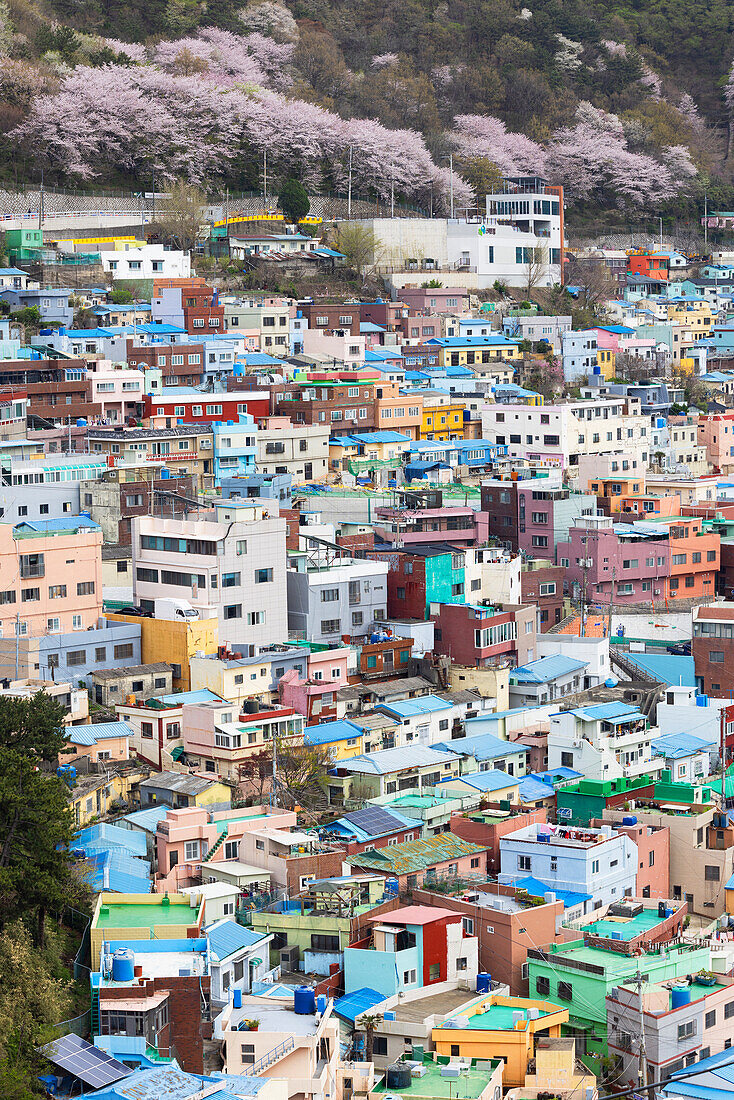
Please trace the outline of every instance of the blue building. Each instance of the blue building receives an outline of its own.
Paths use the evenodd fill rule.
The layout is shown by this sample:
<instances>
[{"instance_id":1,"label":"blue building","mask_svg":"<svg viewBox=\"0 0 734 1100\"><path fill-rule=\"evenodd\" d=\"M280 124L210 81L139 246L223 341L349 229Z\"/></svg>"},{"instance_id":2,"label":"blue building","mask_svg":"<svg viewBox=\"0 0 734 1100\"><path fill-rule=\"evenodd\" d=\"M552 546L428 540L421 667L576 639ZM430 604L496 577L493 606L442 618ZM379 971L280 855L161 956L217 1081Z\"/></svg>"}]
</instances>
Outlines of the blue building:
<instances>
[{"instance_id":1,"label":"blue building","mask_svg":"<svg viewBox=\"0 0 734 1100\"><path fill-rule=\"evenodd\" d=\"M39 310L42 324L47 325L69 327L73 322L74 311L68 300L74 291L69 289L55 288L29 289L11 289L5 288L0 291L0 297L8 303L12 311L34 307Z\"/></svg>"},{"instance_id":2,"label":"blue building","mask_svg":"<svg viewBox=\"0 0 734 1100\"><path fill-rule=\"evenodd\" d=\"M219 484L220 494L224 499L239 498L256 498L260 497L279 501L286 509L291 507L291 493L293 477L291 473L287 473L267 475L253 472L241 475L223 476Z\"/></svg>"},{"instance_id":3,"label":"blue building","mask_svg":"<svg viewBox=\"0 0 734 1100\"><path fill-rule=\"evenodd\" d=\"M219 484L223 476L235 476L254 474L257 456L257 427L253 416L249 414L240 414L236 423L232 421L211 423L211 428L214 438L214 473L215 483Z\"/></svg>"}]
</instances>

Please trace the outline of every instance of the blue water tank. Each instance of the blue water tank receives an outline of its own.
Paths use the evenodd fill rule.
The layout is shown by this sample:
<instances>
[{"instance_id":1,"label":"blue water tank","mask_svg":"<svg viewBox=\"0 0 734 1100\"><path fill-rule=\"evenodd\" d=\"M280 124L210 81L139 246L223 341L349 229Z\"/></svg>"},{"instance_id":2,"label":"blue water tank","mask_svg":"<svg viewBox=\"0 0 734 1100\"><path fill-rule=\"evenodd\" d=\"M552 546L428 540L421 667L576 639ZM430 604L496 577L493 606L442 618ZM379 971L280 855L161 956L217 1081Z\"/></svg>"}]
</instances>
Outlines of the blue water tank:
<instances>
[{"instance_id":1,"label":"blue water tank","mask_svg":"<svg viewBox=\"0 0 734 1100\"><path fill-rule=\"evenodd\" d=\"M85 518L91 519L91 513L88 511L83 510L79 512L79 516Z\"/></svg>"},{"instance_id":2,"label":"blue water tank","mask_svg":"<svg viewBox=\"0 0 734 1100\"><path fill-rule=\"evenodd\" d=\"M610 676L605 681L605 687L610 688L616 687L619 681L616 677Z\"/></svg>"},{"instance_id":3,"label":"blue water tank","mask_svg":"<svg viewBox=\"0 0 734 1100\"><path fill-rule=\"evenodd\" d=\"M314 991L310 987L300 986L294 990L294 1013L301 1015L310 1015L315 1013L316 1002Z\"/></svg>"},{"instance_id":4,"label":"blue water tank","mask_svg":"<svg viewBox=\"0 0 734 1100\"><path fill-rule=\"evenodd\" d=\"M112 980L119 982L132 982L134 978L134 955L133 951L127 948L120 948L113 953L112 960Z\"/></svg>"},{"instance_id":5,"label":"blue water tank","mask_svg":"<svg viewBox=\"0 0 734 1100\"><path fill-rule=\"evenodd\" d=\"M170 479L170 472L167 468L162 468L159 475L162 480L166 480Z\"/></svg>"},{"instance_id":6,"label":"blue water tank","mask_svg":"<svg viewBox=\"0 0 734 1100\"><path fill-rule=\"evenodd\" d=\"M87 422L86 418L84 418L80 417L76 419L76 425L79 427L85 427L87 426Z\"/></svg>"},{"instance_id":7,"label":"blue water tank","mask_svg":"<svg viewBox=\"0 0 734 1100\"><path fill-rule=\"evenodd\" d=\"M69 786L74 786L76 781L76 769L74 765L66 764L57 768L57 777L64 779Z\"/></svg>"},{"instance_id":8,"label":"blue water tank","mask_svg":"<svg viewBox=\"0 0 734 1100\"><path fill-rule=\"evenodd\" d=\"M691 998L689 986L685 985L683 986L673 986L671 992L671 1010L690 1004Z\"/></svg>"},{"instance_id":9,"label":"blue water tank","mask_svg":"<svg viewBox=\"0 0 734 1100\"><path fill-rule=\"evenodd\" d=\"M637 817L634 815L630 816L624 816L622 819L622 826L632 826L637 824Z\"/></svg>"},{"instance_id":10,"label":"blue water tank","mask_svg":"<svg viewBox=\"0 0 734 1100\"><path fill-rule=\"evenodd\" d=\"M386 1021L396 1021L396 1013L393 1011L387 1011L383 1013L383 1019Z\"/></svg>"},{"instance_id":11,"label":"blue water tank","mask_svg":"<svg viewBox=\"0 0 734 1100\"><path fill-rule=\"evenodd\" d=\"M486 993L490 991L491 985L491 973L481 972L477 974L476 985L476 993Z\"/></svg>"},{"instance_id":12,"label":"blue water tank","mask_svg":"<svg viewBox=\"0 0 734 1100\"><path fill-rule=\"evenodd\" d=\"M233 991L233 1007L236 1009L242 1009L242 993L241 989L235 988Z\"/></svg>"},{"instance_id":13,"label":"blue water tank","mask_svg":"<svg viewBox=\"0 0 734 1100\"><path fill-rule=\"evenodd\" d=\"M325 1012L328 1004L328 1000L327 996L323 994L319 994L316 1000L317 1011L322 1014Z\"/></svg>"},{"instance_id":14,"label":"blue water tank","mask_svg":"<svg viewBox=\"0 0 734 1100\"><path fill-rule=\"evenodd\" d=\"M709 703L709 699L708 695L704 694L696 695L696 706L701 707L708 707Z\"/></svg>"},{"instance_id":15,"label":"blue water tank","mask_svg":"<svg viewBox=\"0 0 734 1100\"><path fill-rule=\"evenodd\" d=\"M660 416L656 418L656 427L660 429L665 427L667 422L665 417Z\"/></svg>"}]
</instances>

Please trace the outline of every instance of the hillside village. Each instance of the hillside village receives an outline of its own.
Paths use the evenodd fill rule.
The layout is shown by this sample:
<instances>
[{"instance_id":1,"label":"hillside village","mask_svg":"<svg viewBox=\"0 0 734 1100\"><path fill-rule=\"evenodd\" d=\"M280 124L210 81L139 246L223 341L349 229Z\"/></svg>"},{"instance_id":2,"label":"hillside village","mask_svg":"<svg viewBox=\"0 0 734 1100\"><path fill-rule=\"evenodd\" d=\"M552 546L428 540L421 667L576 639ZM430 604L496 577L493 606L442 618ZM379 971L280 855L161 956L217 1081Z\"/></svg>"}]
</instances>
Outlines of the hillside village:
<instances>
[{"instance_id":1,"label":"hillside village","mask_svg":"<svg viewBox=\"0 0 734 1100\"><path fill-rule=\"evenodd\" d=\"M568 242L563 188L537 174L505 177L475 210L422 219L395 209L295 219L213 205L189 249L173 247L123 211L9 210L4 219L7 266L0 268L0 790L0 922L11 936L72 937L76 1004L64 1021L39 1007L17 1057L28 1095L126 1100L577 1100L730 1095L734 996L734 215L707 210L704 242L696 251L648 238L626 247ZM2 1072L14 1063L0 1041Z\"/></svg>"}]
</instances>

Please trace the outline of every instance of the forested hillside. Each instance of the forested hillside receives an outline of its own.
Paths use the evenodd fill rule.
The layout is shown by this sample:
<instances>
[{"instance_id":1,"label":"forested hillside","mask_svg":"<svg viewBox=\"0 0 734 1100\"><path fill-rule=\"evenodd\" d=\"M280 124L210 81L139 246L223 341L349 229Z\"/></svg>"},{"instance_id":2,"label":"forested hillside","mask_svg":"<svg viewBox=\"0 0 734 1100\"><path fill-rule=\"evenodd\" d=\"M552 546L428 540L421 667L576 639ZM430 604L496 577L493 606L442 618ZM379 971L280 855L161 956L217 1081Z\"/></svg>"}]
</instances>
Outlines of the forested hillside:
<instances>
[{"instance_id":1,"label":"forested hillside","mask_svg":"<svg viewBox=\"0 0 734 1100\"><path fill-rule=\"evenodd\" d=\"M395 194L422 205L446 203L449 153L455 155L455 199L465 207L501 173L540 172L565 185L570 203L649 209L696 199L705 188L725 202L729 182L729 114L734 105L734 86L728 77L734 45L734 6L724 0L639 0L609 6L599 0L434 0L403 0L391 6L375 0L295 0L287 7L265 0L240 8L219 0L58 0L43 9L32 0L11 0L0 12L0 116L2 171L7 182L37 178L42 167L54 183L89 181L126 186L152 179L191 178L209 188L258 189L264 151L273 177L298 174L311 189L342 190L351 145L355 187L362 193Z\"/></svg>"}]
</instances>

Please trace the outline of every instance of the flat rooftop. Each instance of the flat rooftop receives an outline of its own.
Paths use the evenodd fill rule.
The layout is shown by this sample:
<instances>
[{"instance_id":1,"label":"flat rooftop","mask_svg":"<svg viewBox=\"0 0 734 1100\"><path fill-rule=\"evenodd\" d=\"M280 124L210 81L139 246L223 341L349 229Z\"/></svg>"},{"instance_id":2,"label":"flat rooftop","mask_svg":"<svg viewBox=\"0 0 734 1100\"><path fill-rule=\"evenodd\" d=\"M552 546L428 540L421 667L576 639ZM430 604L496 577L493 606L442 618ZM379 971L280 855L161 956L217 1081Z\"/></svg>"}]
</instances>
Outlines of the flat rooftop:
<instances>
[{"instance_id":1,"label":"flat rooftop","mask_svg":"<svg viewBox=\"0 0 734 1100\"><path fill-rule=\"evenodd\" d=\"M216 826L217 833L220 834L226 831L231 824L242 821L264 820L271 816L266 813L256 813L254 814L245 814L229 817L223 820L216 820L212 823Z\"/></svg>"},{"instance_id":2,"label":"flat rooftop","mask_svg":"<svg viewBox=\"0 0 734 1100\"><path fill-rule=\"evenodd\" d=\"M634 917L608 916L584 926L580 930L585 934L594 935L608 939L620 937L624 940L630 940L651 930L659 924L663 918L658 917L657 908L645 909Z\"/></svg>"},{"instance_id":3,"label":"flat rooftop","mask_svg":"<svg viewBox=\"0 0 734 1100\"><path fill-rule=\"evenodd\" d=\"M205 974L206 970L203 951L146 952L136 949L134 942L130 941L134 950L135 964L142 966L144 978L159 978L178 977L182 971L188 971L200 976ZM121 988L133 986L137 979L126 981L115 981L111 978L107 978L100 976L100 989Z\"/></svg>"},{"instance_id":4,"label":"flat rooftop","mask_svg":"<svg viewBox=\"0 0 734 1100\"><path fill-rule=\"evenodd\" d=\"M442 993L432 993L418 999L400 1003L394 1007L396 1019L402 1021L421 1022L433 1014L449 1014L463 1007L476 999L477 995L461 990L453 990Z\"/></svg>"},{"instance_id":5,"label":"flat rooftop","mask_svg":"<svg viewBox=\"0 0 734 1100\"><path fill-rule=\"evenodd\" d=\"M494 1004L484 1011L476 1013L469 1018L465 1026L469 1030L488 1030L509 1031L514 1030L516 1015L521 1012L523 1021L529 1020L528 1009L517 1005L504 1005ZM539 1019L550 1014L539 1008ZM454 1020L461 1019L455 1015Z\"/></svg>"},{"instance_id":6,"label":"flat rooftop","mask_svg":"<svg viewBox=\"0 0 734 1100\"><path fill-rule=\"evenodd\" d=\"M320 1023L315 1014L302 1015L295 1013L292 1000L285 1004L278 1004L275 999L259 998L255 1001L243 999L243 1008L233 1009L230 1019L230 1028L235 1027L242 1020L258 1018L260 1022L259 1031L278 1033L278 1042L287 1035L309 1036L316 1035Z\"/></svg>"},{"instance_id":7,"label":"flat rooftop","mask_svg":"<svg viewBox=\"0 0 734 1100\"><path fill-rule=\"evenodd\" d=\"M481 1069L474 1067L462 1071L459 1079L441 1076L441 1070L449 1060L445 1059L440 1063L425 1059L422 1066L426 1071L423 1076L412 1076L410 1086L401 1086L400 1095L419 1098L446 1098L450 1100L460 1097L464 1100L478 1100L490 1081L496 1062L491 1063L492 1069ZM394 1087L388 1088L385 1076L373 1091L377 1093L394 1092Z\"/></svg>"},{"instance_id":8,"label":"flat rooftop","mask_svg":"<svg viewBox=\"0 0 734 1100\"><path fill-rule=\"evenodd\" d=\"M198 908L187 905L172 903L166 906L162 904L107 903L101 907L95 928L152 928L157 925L179 926L197 924ZM108 912L104 914L103 909L107 908Z\"/></svg>"}]
</instances>

